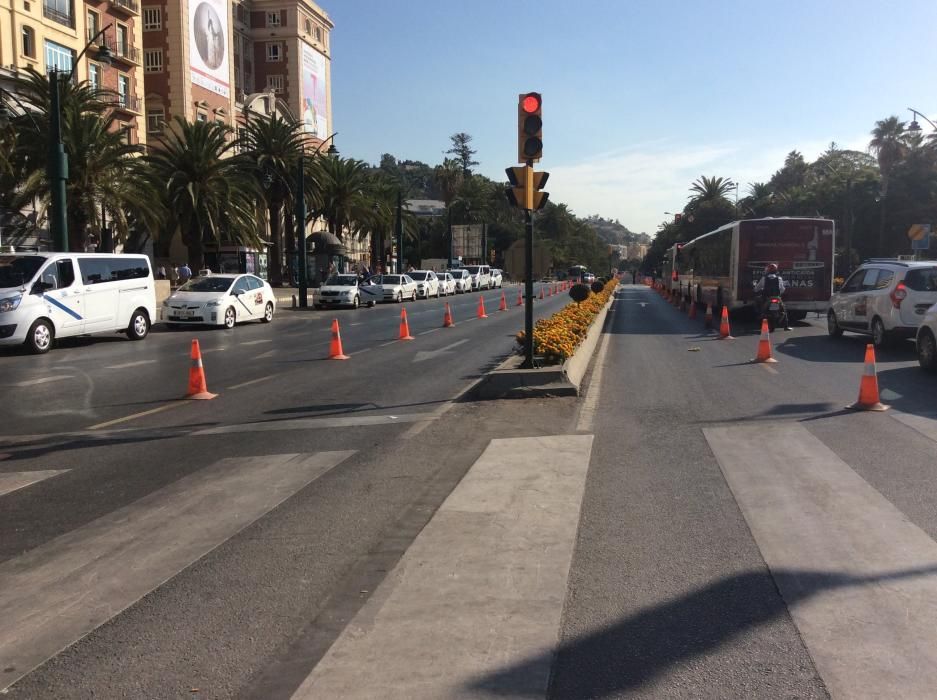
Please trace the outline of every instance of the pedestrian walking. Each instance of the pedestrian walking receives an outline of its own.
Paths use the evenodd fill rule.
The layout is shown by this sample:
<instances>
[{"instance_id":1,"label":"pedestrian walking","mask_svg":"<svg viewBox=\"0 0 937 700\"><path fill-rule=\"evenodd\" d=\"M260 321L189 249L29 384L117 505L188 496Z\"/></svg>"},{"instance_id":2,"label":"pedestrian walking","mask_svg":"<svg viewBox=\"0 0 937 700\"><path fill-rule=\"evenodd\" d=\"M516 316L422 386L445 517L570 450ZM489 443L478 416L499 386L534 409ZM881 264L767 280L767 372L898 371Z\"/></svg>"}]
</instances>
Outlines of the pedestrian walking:
<instances>
[{"instance_id":1,"label":"pedestrian walking","mask_svg":"<svg viewBox=\"0 0 937 700\"><path fill-rule=\"evenodd\" d=\"M184 264L179 268L179 275L180 283L184 284L190 280L192 276L192 271L186 263L182 263Z\"/></svg>"},{"instance_id":2,"label":"pedestrian walking","mask_svg":"<svg viewBox=\"0 0 937 700\"><path fill-rule=\"evenodd\" d=\"M167 277L166 269L164 265L160 265L157 270L157 278L160 280L165 280Z\"/></svg>"}]
</instances>

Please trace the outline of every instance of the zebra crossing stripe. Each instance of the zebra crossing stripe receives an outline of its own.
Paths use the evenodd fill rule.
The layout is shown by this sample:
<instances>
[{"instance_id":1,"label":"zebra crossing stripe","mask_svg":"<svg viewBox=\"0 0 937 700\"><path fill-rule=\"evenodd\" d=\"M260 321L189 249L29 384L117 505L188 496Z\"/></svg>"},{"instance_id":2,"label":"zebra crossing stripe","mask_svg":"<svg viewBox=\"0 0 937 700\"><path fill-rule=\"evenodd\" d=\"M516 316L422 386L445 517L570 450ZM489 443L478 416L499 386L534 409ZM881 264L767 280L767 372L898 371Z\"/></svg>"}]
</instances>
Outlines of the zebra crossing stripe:
<instances>
[{"instance_id":1,"label":"zebra crossing stripe","mask_svg":"<svg viewBox=\"0 0 937 700\"><path fill-rule=\"evenodd\" d=\"M39 482L69 471L70 470L40 470L38 471L8 472L0 473L0 496Z\"/></svg>"},{"instance_id":2,"label":"zebra crossing stripe","mask_svg":"<svg viewBox=\"0 0 937 700\"><path fill-rule=\"evenodd\" d=\"M141 499L0 565L0 687L1 691L183 570L350 456L354 451L334 451L308 454L289 454L223 459Z\"/></svg>"},{"instance_id":3,"label":"zebra crossing stripe","mask_svg":"<svg viewBox=\"0 0 937 700\"><path fill-rule=\"evenodd\" d=\"M909 519L802 425L785 424L707 428L703 431L822 678L833 698L932 698L937 684L937 561L937 543ZM783 444L783 450L764 448Z\"/></svg>"}]
</instances>

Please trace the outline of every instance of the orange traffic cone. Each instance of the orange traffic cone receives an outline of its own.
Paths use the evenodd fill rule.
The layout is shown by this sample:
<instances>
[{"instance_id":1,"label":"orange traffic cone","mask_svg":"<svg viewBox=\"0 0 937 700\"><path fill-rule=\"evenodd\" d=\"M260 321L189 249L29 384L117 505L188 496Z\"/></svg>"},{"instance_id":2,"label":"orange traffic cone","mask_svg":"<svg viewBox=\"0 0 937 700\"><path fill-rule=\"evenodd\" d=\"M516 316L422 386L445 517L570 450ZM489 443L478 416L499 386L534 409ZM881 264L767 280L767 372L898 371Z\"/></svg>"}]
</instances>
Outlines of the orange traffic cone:
<instances>
[{"instance_id":1,"label":"orange traffic cone","mask_svg":"<svg viewBox=\"0 0 937 700\"><path fill-rule=\"evenodd\" d=\"M772 357L772 353L767 319L762 319L761 333L756 357L751 361L755 363L775 363L778 361Z\"/></svg>"},{"instance_id":2,"label":"orange traffic cone","mask_svg":"<svg viewBox=\"0 0 937 700\"><path fill-rule=\"evenodd\" d=\"M502 291L499 308L498 310L501 311L507 311L508 309L505 295L503 291Z\"/></svg>"},{"instance_id":3,"label":"orange traffic cone","mask_svg":"<svg viewBox=\"0 0 937 700\"><path fill-rule=\"evenodd\" d=\"M189 399L205 400L214 398L218 395L208 392L206 378L202 362L199 343L197 339L193 339L191 344L190 359L191 361L189 373L188 390L184 398Z\"/></svg>"},{"instance_id":4,"label":"orange traffic cone","mask_svg":"<svg viewBox=\"0 0 937 700\"><path fill-rule=\"evenodd\" d=\"M704 319L704 327L707 329L711 329L713 325L712 305L707 303Z\"/></svg>"},{"instance_id":5,"label":"orange traffic cone","mask_svg":"<svg viewBox=\"0 0 937 700\"><path fill-rule=\"evenodd\" d=\"M539 299L542 300L544 299L544 291L542 285L539 291Z\"/></svg>"},{"instance_id":6,"label":"orange traffic cone","mask_svg":"<svg viewBox=\"0 0 937 700\"><path fill-rule=\"evenodd\" d=\"M689 320L695 320L697 317L697 307L696 303L691 301L689 304L688 317Z\"/></svg>"},{"instance_id":7,"label":"orange traffic cone","mask_svg":"<svg viewBox=\"0 0 937 700\"><path fill-rule=\"evenodd\" d=\"M523 306L524 303L523 296L521 289L519 287L518 292L517 302L516 305L519 306Z\"/></svg>"},{"instance_id":8,"label":"orange traffic cone","mask_svg":"<svg viewBox=\"0 0 937 700\"><path fill-rule=\"evenodd\" d=\"M405 340L407 341L415 339L410 334L406 310L402 308L401 313L399 329L399 340Z\"/></svg>"},{"instance_id":9,"label":"orange traffic cone","mask_svg":"<svg viewBox=\"0 0 937 700\"><path fill-rule=\"evenodd\" d=\"M484 296L479 296L479 302L477 312L477 318L487 318L487 314L485 313L484 300Z\"/></svg>"},{"instance_id":10,"label":"orange traffic cone","mask_svg":"<svg viewBox=\"0 0 937 700\"><path fill-rule=\"evenodd\" d=\"M730 330L727 306L723 306L719 331L719 339L734 339L730 334Z\"/></svg>"},{"instance_id":11,"label":"orange traffic cone","mask_svg":"<svg viewBox=\"0 0 937 700\"><path fill-rule=\"evenodd\" d=\"M449 304L447 301L445 304L445 310L443 327L446 328L455 326L452 316Z\"/></svg>"},{"instance_id":12,"label":"orange traffic cone","mask_svg":"<svg viewBox=\"0 0 937 700\"><path fill-rule=\"evenodd\" d=\"M889 407L880 403L876 371L876 364L873 344L868 344L866 349L863 375L861 379L859 395L857 402L847 406L846 409L872 411L885 411Z\"/></svg>"},{"instance_id":13,"label":"orange traffic cone","mask_svg":"<svg viewBox=\"0 0 937 700\"><path fill-rule=\"evenodd\" d=\"M351 358L343 353L342 345L340 335L339 323L337 319L333 319L331 330L331 338L329 354L329 359L340 360L346 360Z\"/></svg>"}]
</instances>

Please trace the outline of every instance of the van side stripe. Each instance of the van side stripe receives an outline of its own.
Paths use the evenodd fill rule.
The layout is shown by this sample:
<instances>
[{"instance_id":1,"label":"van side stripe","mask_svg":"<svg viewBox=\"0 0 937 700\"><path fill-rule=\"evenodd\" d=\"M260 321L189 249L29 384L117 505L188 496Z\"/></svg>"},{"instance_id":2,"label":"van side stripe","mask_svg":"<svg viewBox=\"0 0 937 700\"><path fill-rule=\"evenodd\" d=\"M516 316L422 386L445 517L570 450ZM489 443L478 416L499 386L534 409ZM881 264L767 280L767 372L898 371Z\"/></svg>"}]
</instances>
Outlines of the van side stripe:
<instances>
[{"instance_id":1,"label":"van side stripe","mask_svg":"<svg viewBox=\"0 0 937 700\"><path fill-rule=\"evenodd\" d=\"M50 296L44 294L44 299L58 308L64 311L73 317L78 320L82 320L82 316L81 316L73 310Z\"/></svg>"}]
</instances>

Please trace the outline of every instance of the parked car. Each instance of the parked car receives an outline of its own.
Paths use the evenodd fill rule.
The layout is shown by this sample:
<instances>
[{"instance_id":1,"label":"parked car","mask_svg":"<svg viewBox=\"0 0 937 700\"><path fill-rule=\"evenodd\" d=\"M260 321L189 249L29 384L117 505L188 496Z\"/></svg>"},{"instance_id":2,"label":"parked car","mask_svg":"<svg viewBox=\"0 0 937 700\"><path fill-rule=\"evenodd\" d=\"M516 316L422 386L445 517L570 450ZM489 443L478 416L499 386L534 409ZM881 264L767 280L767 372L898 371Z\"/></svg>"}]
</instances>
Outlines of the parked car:
<instances>
[{"instance_id":1,"label":"parked car","mask_svg":"<svg viewBox=\"0 0 937 700\"><path fill-rule=\"evenodd\" d=\"M386 302L391 301L399 303L405 300L415 301L417 298L417 285L407 274L385 274L372 277L371 280L381 288L380 299Z\"/></svg>"},{"instance_id":2,"label":"parked car","mask_svg":"<svg viewBox=\"0 0 937 700\"><path fill-rule=\"evenodd\" d=\"M928 309L937 303L937 261L903 261L888 259L874 259L862 264L831 297L827 318L829 336L836 337L847 331L871 335L874 346L880 347L893 338L908 338L916 335Z\"/></svg>"},{"instance_id":3,"label":"parked car","mask_svg":"<svg viewBox=\"0 0 937 700\"><path fill-rule=\"evenodd\" d=\"M582 273L581 281L586 284L590 284L596 280L595 274L588 272Z\"/></svg>"},{"instance_id":4,"label":"parked car","mask_svg":"<svg viewBox=\"0 0 937 700\"><path fill-rule=\"evenodd\" d=\"M141 340L146 337L156 316L155 282L148 258L142 255L86 254L78 253L0 253L0 345L25 345L33 354L43 354L51 349L56 338L103 332L123 332L132 340Z\"/></svg>"},{"instance_id":5,"label":"parked car","mask_svg":"<svg viewBox=\"0 0 937 700\"><path fill-rule=\"evenodd\" d=\"M321 309L327 306L346 306L356 309L362 304L373 306L380 298L381 294L377 285L373 284L362 283L356 275L352 274L332 275L319 289L314 308Z\"/></svg>"},{"instance_id":6,"label":"parked car","mask_svg":"<svg viewBox=\"0 0 937 700\"><path fill-rule=\"evenodd\" d=\"M421 298L440 297L439 281L435 272L430 270L416 270L407 273L409 277L413 279L417 286L417 296Z\"/></svg>"},{"instance_id":7,"label":"parked car","mask_svg":"<svg viewBox=\"0 0 937 700\"><path fill-rule=\"evenodd\" d=\"M276 306L276 298L269 283L251 274L215 274L193 279L182 285L163 302L163 318L171 329L186 324L200 324L217 325L232 329L238 321L259 320L267 323L273 320Z\"/></svg>"},{"instance_id":8,"label":"parked car","mask_svg":"<svg viewBox=\"0 0 937 700\"><path fill-rule=\"evenodd\" d=\"M472 279L468 272L465 268L459 268L455 269L450 269L449 272L452 276L455 284L456 293L465 293L471 291L472 287Z\"/></svg>"},{"instance_id":9,"label":"parked car","mask_svg":"<svg viewBox=\"0 0 937 700\"><path fill-rule=\"evenodd\" d=\"M502 288L503 284L503 277L501 269L491 268L490 271L490 288Z\"/></svg>"},{"instance_id":10,"label":"parked car","mask_svg":"<svg viewBox=\"0 0 937 700\"><path fill-rule=\"evenodd\" d=\"M921 367L931 371L937 371L937 303L927 310L919 327L916 336L916 343L918 360Z\"/></svg>"},{"instance_id":11,"label":"parked car","mask_svg":"<svg viewBox=\"0 0 937 700\"><path fill-rule=\"evenodd\" d=\"M450 272L442 272L437 274L439 281L439 285L440 293L444 296L452 295L456 293L456 281Z\"/></svg>"},{"instance_id":12,"label":"parked car","mask_svg":"<svg viewBox=\"0 0 937 700\"><path fill-rule=\"evenodd\" d=\"M491 289L491 280L490 267L487 265L469 265L464 268L468 273L471 279L471 290Z\"/></svg>"}]
</instances>

